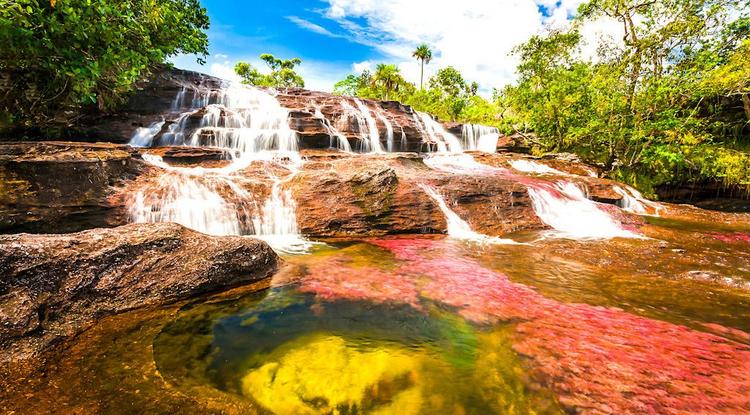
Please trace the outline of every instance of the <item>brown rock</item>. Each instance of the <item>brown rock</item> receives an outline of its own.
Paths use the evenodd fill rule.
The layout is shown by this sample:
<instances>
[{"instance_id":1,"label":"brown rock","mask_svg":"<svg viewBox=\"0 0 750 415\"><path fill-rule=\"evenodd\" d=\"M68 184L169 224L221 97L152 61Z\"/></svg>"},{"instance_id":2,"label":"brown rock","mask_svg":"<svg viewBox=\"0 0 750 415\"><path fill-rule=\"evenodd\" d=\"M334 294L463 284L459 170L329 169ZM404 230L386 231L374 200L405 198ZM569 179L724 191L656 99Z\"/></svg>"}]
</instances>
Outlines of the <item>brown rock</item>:
<instances>
[{"instance_id":1,"label":"brown rock","mask_svg":"<svg viewBox=\"0 0 750 415\"><path fill-rule=\"evenodd\" d=\"M168 303L209 292L259 280L269 276L277 267L278 257L265 242L243 237L212 237L195 232L176 224L134 224L112 229L98 229L69 235L34 235L24 234L0 236L0 356L0 360L25 358L33 356L54 343L77 334L91 326L98 318L136 308Z\"/></svg>"},{"instance_id":2,"label":"brown rock","mask_svg":"<svg viewBox=\"0 0 750 415\"><path fill-rule=\"evenodd\" d=\"M57 232L79 231L86 228L115 226L125 223L125 211L122 205L112 198L116 187L126 183L141 171L143 164L133 157L134 151L127 146L101 143L92 144L64 142L10 143L0 143L0 232L49 232L52 227Z\"/></svg>"}]
</instances>

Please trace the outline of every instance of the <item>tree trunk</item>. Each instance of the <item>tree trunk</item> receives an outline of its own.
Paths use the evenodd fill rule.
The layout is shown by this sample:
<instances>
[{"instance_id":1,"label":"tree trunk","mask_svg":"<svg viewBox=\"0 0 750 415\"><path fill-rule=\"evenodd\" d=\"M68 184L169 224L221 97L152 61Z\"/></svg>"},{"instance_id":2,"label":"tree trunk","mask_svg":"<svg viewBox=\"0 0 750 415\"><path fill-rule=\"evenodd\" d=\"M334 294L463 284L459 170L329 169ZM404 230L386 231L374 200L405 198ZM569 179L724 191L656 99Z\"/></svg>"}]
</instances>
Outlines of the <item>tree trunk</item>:
<instances>
[{"instance_id":1,"label":"tree trunk","mask_svg":"<svg viewBox=\"0 0 750 415\"><path fill-rule=\"evenodd\" d=\"M741 97L743 102L743 106L745 113L746 117L749 123L750 121L750 95L748 94L742 94Z\"/></svg>"},{"instance_id":2,"label":"tree trunk","mask_svg":"<svg viewBox=\"0 0 750 415\"><path fill-rule=\"evenodd\" d=\"M424 59L422 59L421 66L420 84L420 90L423 90L423 83L424 65Z\"/></svg>"}]
</instances>

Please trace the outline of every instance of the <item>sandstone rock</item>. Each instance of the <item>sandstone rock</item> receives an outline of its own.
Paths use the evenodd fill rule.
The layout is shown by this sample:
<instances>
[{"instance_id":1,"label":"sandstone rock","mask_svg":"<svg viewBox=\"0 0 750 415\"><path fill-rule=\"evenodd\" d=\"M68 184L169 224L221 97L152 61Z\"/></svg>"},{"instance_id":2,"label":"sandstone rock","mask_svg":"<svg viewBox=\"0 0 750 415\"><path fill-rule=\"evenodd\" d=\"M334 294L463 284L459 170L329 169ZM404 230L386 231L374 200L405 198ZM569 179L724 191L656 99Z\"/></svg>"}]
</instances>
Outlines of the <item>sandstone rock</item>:
<instances>
[{"instance_id":1,"label":"sandstone rock","mask_svg":"<svg viewBox=\"0 0 750 415\"><path fill-rule=\"evenodd\" d=\"M209 292L259 280L268 276L277 268L278 257L265 242L243 237L212 237L192 231L176 224L134 224L112 229L100 229L65 235L34 235L24 234L0 236L0 351L0 360L30 357L58 341L74 336L87 328L100 317L141 307L163 304Z\"/></svg>"},{"instance_id":2,"label":"sandstone rock","mask_svg":"<svg viewBox=\"0 0 750 415\"><path fill-rule=\"evenodd\" d=\"M303 170L288 184L297 203L297 219L300 229L304 234L321 237L341 237L351 235L375 235L409 233L444 233L447 227L444 215L436 204L418 185L425 184L433 186L453 209L477 231L496 236L520 230L542 229L546 227L536 216L525 187L507 178L492 176L475 177L464 175L454 175L433 170L426 166L419 155L411 153L375 155L364 157L348 155L327 156L318 152L302 152L307 160Z\"/></svg>"},{"instance_id":3,"label":"sandstone rock","mask_svg":"<svg viewBox=\"0 0 750 415\"><path fill-rule=\"evenodd\" d=\"M33 232L48 232L52 228L57 232L79 231L86 228L115 226L125 223L125 211L121 203L114 199L115 188L124 184L141 171L142 163L132 156L136 153L127 146L100 143L94 144L63 142L17 143L0 143L0 232L4 233L28 231Z\"/></svg>"}]
</instances>

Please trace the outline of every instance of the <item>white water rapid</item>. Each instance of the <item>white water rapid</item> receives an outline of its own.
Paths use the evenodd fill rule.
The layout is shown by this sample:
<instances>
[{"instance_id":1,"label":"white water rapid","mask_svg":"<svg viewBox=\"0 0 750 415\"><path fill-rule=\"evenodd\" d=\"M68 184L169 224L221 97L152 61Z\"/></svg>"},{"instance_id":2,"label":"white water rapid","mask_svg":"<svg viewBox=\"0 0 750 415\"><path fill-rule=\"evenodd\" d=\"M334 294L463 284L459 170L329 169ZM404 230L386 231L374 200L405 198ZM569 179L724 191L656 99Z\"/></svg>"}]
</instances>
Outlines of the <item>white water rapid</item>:
<instances>
[{"instance_id":1,"label":"white water rapid","mask_svg":"<svg viewBox=\"0 0 750 415\"><path fill-rule=\"evenodd\" d=\"M462 219L452 210L448 207L443 197L433 188L425 184L417 184L421 189L436 202L446 218L448 235L452 238L469 241L483 243L506 244L518 244L514 240L503 239L482 234L474 231L467 222Z\"/></svg>"},{"instance_id":2,"label":"white water rapid","mask_svg":"<svg viewBox=\"0 0 750 415\"><path fill-rule=\"evenodd\" d=\"M621 224L606 212L599 208L597 204L586 197L581 189L573 183L562 181L550 186L529 186L528 191L533 203L534 210L540 219L555 230L553 235L558 237L581 240L592 239L608 239L617 237L632 238L640 238L641 236L623 228Z\"/></svg>"},{"instance_id":3,"label":"white water rapid","mask_svg":"<svg viewBox=\"0 0 750 415\"><path fill-rule=\"evenodd\" d=\"M641 215L659 216L664 207L658 203L648 200L637 190L630 187L624 187L614 186L613 190L623 197L619 206L624 210L633 213Z\"/></svg>"}]
</instances>

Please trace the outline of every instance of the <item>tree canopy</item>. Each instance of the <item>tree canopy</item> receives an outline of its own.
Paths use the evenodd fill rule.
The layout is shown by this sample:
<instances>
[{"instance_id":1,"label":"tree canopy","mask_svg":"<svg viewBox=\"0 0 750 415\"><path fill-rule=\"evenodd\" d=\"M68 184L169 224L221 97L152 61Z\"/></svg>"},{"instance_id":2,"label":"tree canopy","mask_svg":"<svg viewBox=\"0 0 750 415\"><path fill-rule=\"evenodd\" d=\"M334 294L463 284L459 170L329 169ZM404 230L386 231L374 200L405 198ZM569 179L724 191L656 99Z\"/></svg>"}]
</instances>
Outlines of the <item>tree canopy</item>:
<instances>
[{"instance_id":1,"label":"tree canopy","mask_svg":"<svg viewBox=\"0 0 750 415\"><path fill-rule=\"evenodd\" d=\"M42 128L51 123L70 122L80 115L81 108L93 104L101 110L108 110L124 101L136 82L144 77L154 66L179 53L198 54L201 62L208 53L208 39L205 31L210 26L206 11L197 0L81 0L51 1L45 0L0 0L0 92L2 96L0 107L5 122L23 128Z\"/></svg>"},{"instance_id":2,"label":"tree canopy","mask_svg":"<svg viewBox=\"0 0 750 415\"><path fill-rule=\"evenodd\" d=\"M504 89L501 98L512 105L514 117L506 120L506 129L536 132L538 151L573 151L603 166L613 177L625 180L647 191L662 184L710 179L719 179L730 185L750 185L750 159L745 151L750 143L750 101L748 85L750 78L750 57L748 4L730 0L593 0L582 5L571 30L552 31L543 36L535 36L514 51L521 59L518 84ZM583 42L579 32L581 26L601 17L613 18L620 23L624 34L623 39L601 40L598 56L593 61L582 58Z\"/></svg>"},{"instance_id":3,"label":"tree canopy","mask_svg":"<svg viewBox=\"0 0 750 415\"><path fill-rule=\"evenodd\" d=\"M238 62L235 66L235 72L242 78L244 83L257 86L277 88L284 88L297 87L301 88L305 86L304 80L294 69L301 64L303 60L296 58L286 60L280 59L271 54L261 54L260 59L265 62L270 70L270 73L264 74L250 64L245 62Z\"/></svg>"}]
</instances>

